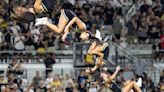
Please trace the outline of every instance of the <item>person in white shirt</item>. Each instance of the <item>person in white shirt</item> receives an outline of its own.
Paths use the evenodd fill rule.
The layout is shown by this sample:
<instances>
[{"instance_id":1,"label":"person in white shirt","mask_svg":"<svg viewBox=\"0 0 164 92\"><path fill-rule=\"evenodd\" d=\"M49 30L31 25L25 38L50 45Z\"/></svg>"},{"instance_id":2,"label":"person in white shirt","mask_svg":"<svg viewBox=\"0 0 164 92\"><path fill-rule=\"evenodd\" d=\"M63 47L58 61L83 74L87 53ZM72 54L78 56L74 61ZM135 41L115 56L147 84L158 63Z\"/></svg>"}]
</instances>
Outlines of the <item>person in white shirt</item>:
<instances>
[{"instance_id":1,"label":"person in white shirt","mask_svg":"<svg viewBox=\"0 0 164 92\"><path fill-rule=\"evenodd\" d=\"M15 43L14 48L16 50L21 51L25 49L25 45L23 41L24 41L25 38L22 36L17 35L14 39L14 45Z\"/></svg>"}]
</instances>

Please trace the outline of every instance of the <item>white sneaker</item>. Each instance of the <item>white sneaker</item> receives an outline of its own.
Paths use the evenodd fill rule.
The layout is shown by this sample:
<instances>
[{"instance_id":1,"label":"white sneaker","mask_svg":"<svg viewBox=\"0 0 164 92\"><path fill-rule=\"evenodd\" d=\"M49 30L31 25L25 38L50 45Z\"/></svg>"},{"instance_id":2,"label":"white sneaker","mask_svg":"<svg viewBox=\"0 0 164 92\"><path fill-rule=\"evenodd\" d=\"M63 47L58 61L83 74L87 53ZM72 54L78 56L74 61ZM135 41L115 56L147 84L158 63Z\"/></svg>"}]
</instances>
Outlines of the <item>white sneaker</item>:
<instances>
[{"instance_id":1,"label":"white sneaker","mask_svg":"<svg viewBox=\"0 0 164 92\"><path fill-rule=\"evenodd\" d=\"M142 87L142 78L139 78L137 82L136 82L139 87Z\"/></svg>"},{"instance_id":2,"label":"white sneaker","mask_svg":"<svg viewBox=\"0 0 164 92\"><path fill-rule=\"evenodd\" d=\"M36 18L35 22L35 26L43 25L47 24L48 20L48 18L46 17L42 17L44 18Z\"/></svg>"},{"instance_id":3,"label":"white sneaker","mask_svg":"<svg viewBox=\"0 0 164 92\"><path fill-rule=\"evenodd\" d=\"M96 30L95 37L98 38L101 42L102 40L101 34L99 30Z\"/></svg>"}]
</instances>

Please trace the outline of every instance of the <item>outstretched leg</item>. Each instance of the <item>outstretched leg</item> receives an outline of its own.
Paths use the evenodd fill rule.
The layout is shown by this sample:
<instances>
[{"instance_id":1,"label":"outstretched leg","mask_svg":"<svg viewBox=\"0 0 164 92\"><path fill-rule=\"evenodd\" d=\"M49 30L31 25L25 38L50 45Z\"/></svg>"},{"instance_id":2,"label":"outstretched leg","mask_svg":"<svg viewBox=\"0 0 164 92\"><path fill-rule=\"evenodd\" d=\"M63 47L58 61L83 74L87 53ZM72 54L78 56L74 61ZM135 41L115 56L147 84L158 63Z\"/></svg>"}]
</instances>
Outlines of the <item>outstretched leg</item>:
<instances>
[{"instance_id":1,"label":"outstretched leg","mask_svg":"<svg viewBox=\"0 0 164 92\"><path fill-rule=\"evenodd\" d=\"M82 22L77 16L76 22L77 26L81 29L79 30L85 30L86 28L86 26L84 22Z\"/></svg>"},{"instance_id":2,"label":"outstretched leg","mask_svg":"<svg viewBox=\"0 0 164 92\"><path fill-rule=\"evenodd\" d=\"M57 26L53 24L48 21L47 17L39 18L36 19L36 21L35 26L44 25L45 25L53 31L58 34L62 34L63 33L66 26L69 20L64 16L64 10L61 10L61 12L58 24Z\"/></svg>"},{"instance_id":3,"label":"outstretched leg","mask_svg":"<svg viewBox=\"0 0 164 92\"><path fill-rule=\"evenodd\" d=\"M55 25L49 22L48 21L47 26L55 32L55 33L60 34L63 32L65 27L68 22L68 20L69 19L65 18L64 14L64 10L61 10L61 14L59 19L58 26Z\"/></svg>"}]
</instances>

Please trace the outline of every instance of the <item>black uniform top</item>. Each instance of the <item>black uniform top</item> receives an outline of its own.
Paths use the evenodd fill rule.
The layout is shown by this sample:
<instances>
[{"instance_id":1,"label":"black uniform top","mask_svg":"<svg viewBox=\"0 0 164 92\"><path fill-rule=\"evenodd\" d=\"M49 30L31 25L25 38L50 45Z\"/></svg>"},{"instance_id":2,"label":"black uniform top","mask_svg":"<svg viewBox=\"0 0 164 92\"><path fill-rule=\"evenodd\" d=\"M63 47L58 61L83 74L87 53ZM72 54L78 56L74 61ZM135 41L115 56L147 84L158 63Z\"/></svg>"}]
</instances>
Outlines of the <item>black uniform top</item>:
<instances>
[{"instance_id":1,"label":"black uniform top","mask_svg":"<svg viewBox=\"0 0 164 92\"><path fill-rule=\"evenodd\" d=\"M114 92L122 92L121 88L113 81L111 83L110 89Z\"/></svg>"}]
</instances>

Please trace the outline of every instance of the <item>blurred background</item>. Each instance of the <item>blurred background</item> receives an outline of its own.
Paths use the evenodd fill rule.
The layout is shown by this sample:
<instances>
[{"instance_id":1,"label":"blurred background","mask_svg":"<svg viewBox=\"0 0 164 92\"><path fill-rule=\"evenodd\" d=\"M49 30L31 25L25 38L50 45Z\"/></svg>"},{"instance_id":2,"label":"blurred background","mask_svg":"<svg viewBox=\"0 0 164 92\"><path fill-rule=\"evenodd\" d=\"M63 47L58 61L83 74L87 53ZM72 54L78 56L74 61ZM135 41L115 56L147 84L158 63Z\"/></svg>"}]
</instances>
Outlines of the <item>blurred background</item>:
<instances>
[{"instance_id":1,"label":"blurred background","mask_svg":"<svg viewBox=\"0 0 164 92\"><path fill-rule=\"evenodd\" d=\"M17 6L32 7L35 0L1 0L0 5L0 84L1 92L58 92L56 91L65 92L103 92L99 89L103 89L102 85L87 82L87 77L83 70L89 66L93 66L95 61L93 56L87 56L86 52L91 43L90 41L81 41L79 38L80 32L77 28L73 28L64 44L56 34L45 26L39 27L35 27L33 22L29 24L25 23L18 23L11 20L10 15L12 8ZM46 15L52 23L57 24L59 16L58 12L62 7L63 5L74 11L80 19L86 23L87 29L91 31L94 34L96 30L99 30L103 39L109 38L108 42L110 47L109 63L105 67L112 72L113 72L118 64L123 69L117 77L116 82L121 82L121 78L128 80L134 80L139 77L143 78L142 92L164 92L164 0L56 0L53 12ZM93 89L97 91L90 91ZM110 90L104 92L110 92Z\"/></svg>"}]
</instances>

